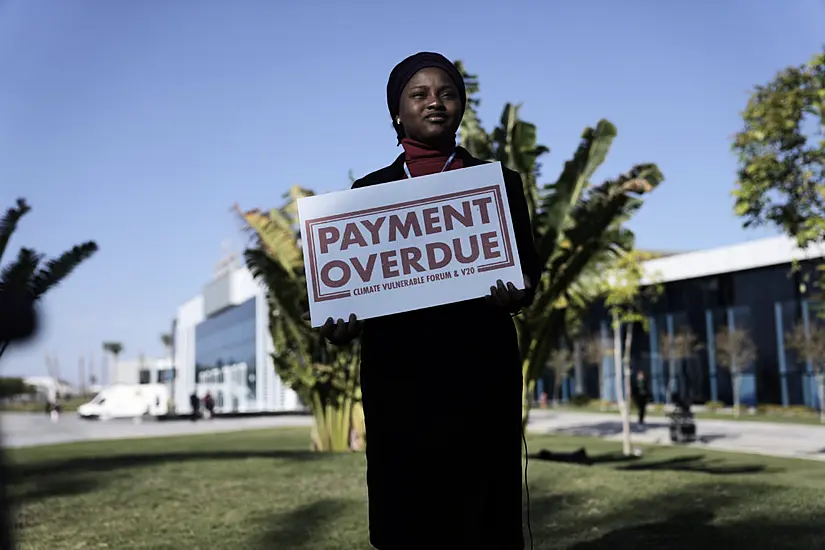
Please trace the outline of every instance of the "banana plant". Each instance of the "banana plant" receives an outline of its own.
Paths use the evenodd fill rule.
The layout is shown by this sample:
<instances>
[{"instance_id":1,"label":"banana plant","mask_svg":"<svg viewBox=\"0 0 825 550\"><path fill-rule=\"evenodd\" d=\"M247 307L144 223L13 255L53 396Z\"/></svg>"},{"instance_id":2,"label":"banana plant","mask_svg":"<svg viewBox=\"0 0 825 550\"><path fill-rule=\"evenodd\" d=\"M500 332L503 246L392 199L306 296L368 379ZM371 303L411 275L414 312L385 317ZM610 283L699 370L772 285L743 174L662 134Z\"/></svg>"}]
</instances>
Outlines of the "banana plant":
<instances>
[{"instance_id":1,"label":"banana plant","mask_svg":"<svg viewBox=\"0 0 825 550\"><path fill-rule=\"evenodd\" d=\"M524 401L523 422L527 423L534 385L551 350L550 342L557 341L569 318L569 304L585 309L599 297L596 273L601 273L624 252L632 250L634 243L633 233L621 225L642 206L641 196L653 190L664 179L657 167L651 164L638 165L625 174L590 188L588 179L583 175L593 172L604 159L604 141L613 137L600 137L597 130L587 129L574 159L588 159L571 171L569 162L556 184L544 187L542 208L537 214L535 225L538 229L536 244L541 264L546 268L533 303L518 322L523 355ZM602 120L601 127L610 124Z\"/></svg>"},{"instance_id":2,"label":"banana plant","mask_svg":"<svg viewBox=\"0 0 825 550\"><path fill-rule=\"evenodd\" d=\"M468 103L460 132L462 145L475 155L485 160L498 161L521 175L534 229L535 242L544 274L536 286L536 295L533 303L516 321L523 361L523 424L527 423L536 382L557 342L601 294L600 275L623 252L633 249L635 237L624 225L641 207L644 195L654 190L664 179L655 164L639 164L626 173L597 185L592 185L591 179L604 161L617 134L615 126L607 120L601 120L592 128L585 128L575 154L565 165L557 181L540 186L541 170L540 158L549 152L548 148L538 143L536 126L519 118L519 105L505 104L498 126L491 133L483 130L477 112L479 87L477 77L468 73L459 61L458 66L472 86L468 86Z\"/></svg>"},{"instance_id":3,"label":"banana plant","mask_svg":"<svg viewBox=\"0 0 825 550\"><path fill-rule=\"evenodd\" d=\"M237 205L235 210L245 223L253 238L253 245L244 252L247 265L254 277L266 286L269 309L269 326L275 350L272 357L276 372L285 384L294 389L313 414L312 446L316 451L333 452L353 450L364 440L360 386L360 367L357 343L341 348L330 345L301 318L308 305L307 289L298 225L297 198L313 195L311 191L295 186L285 196L285 204L266 213L256 210L242 211Z\"/></svg>"},{"instance_id":4,"label":"banana plant","mask_svg":"<svg viewBox=\"0 0 825 550\"><path fill-rule=\"evenodd\" d=\"M550 152L548 147L537 143L537 128L534 124L523 121L518 117L522 104L515 105L507 103L502 112L498 126L492 133L492 140L494 145L495 159L499 161L505 166L521 174L526 199L531 220L536 221L536 215L540 205L540 192L538 182L540 166L538 158Z\"/></svg>"},{"instance_id":5,"label":"banana plant","mask_svg":"<svg viewBox=\"0 0 825 550\"><path fill-rule=\"evenodd\" d=\"M467 105L459 129L461 144L469 153L478 158L488 159L493 157L491 138L484 129L478 116L477 111L481 101L478 95L480 89L477 76L467 72L462 62L459 60L454 63L463 76L467 95Z\"/></svg>"}]
</instances>

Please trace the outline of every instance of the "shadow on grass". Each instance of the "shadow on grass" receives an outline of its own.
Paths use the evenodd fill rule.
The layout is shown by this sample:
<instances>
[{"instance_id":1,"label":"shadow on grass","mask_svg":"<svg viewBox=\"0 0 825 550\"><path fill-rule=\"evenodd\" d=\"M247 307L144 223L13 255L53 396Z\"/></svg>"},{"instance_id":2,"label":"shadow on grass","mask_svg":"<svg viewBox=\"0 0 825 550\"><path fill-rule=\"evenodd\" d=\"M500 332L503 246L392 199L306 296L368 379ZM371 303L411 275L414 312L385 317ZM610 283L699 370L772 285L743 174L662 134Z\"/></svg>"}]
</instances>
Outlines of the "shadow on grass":
<instances>
[{"instance_id":1,"label":"shadow on grass","mask_svg":"<svg viewBox=\"0 0 825 550\"><path fill-rule=\"evenodd\" d=\"M622 423L618 421L607 421L591 424L585 424L552 430L547 432L558 435L577 436L598 437L602 438L620 435L623 431ZM707 444L720 440L734 440L739 438L739 434L727 433L712 433L708 434L699 434L697 439L698 443ZM637 424L631 424L631 432L634 434L645 434L651 429L660 429L669 428L669 424L660 422L648 422L645 427L641 427Z\"/></svg>"},{"instance_id":2,"label":"shadow on grass","mask_svg":"<svg viewBox=\"0 0 825 550\"><path fill-rule=\"evenodd\" d=\"M169 463L189 463L199 461L212 461L258 459L272 459L298 461L310 461L323 458L329 455L304 451L279 450L281 451L235 451L213 452L149 453L128 454L98 457L86 457L67 460L18 465L12 464L10 470L13 481L12 498L18 503L27 501L74 495L90 492L97 489L104 483L104 479L97 474L138 467L145 467Z\"/></svg>"},{"instance_id":3,"label":"shadow on grass","mask_svg":"<svg viewBox=\"0 0 825 550\"><path fill-rule=\"evenodd\" d=\"M54 477L36 478L27 483L13 487L11 493L13 502L18 504L57 497L79 495L91 492L101 487L101 480L92 475L76 475L68 478Z\"/></svg>"},{"instance_id":4,"label":"shadow on grass","mask_svg":"<svg viewBox=\"0 0 825 550\"><path fill-rule=\"evenodd\" d=\"M591 424L584 424L551 430L549 433L561 435L576 436L599 437L603 438L618 435L623 432L623 425L621 421L604 421ZM652 429L668 428L669 424L665 422L648 422L644 428L635 423L631 423L631 432L637 434L643 434Z\"/></svg>"},{"instance_id":5,"label":"shadow on grass","mask_svg":"<svg viewBox=\"0 0 825 550\"><path fill-rule=\"evenodd\" d=\"M72 472L98 472L138 466L147 466L165 463L226 460L239 460L259 458L270 459L281 459L303 461L315 460L328 455L306 451L280 450L276 451L207 451L164 453L142 453L115 455L103 457L87 457L65 460L22 465L12 465L16 476L24 477Z\"/></svg>"},{"instance_id":6,"label":"shadow on grass","mask_svg":"<svg viewBox=\"0 0 825 550\"><path fill-rule=\"evenodd\" d=\"M773 511L760 508L760 503L784 489L770 484L743 482L722 487L714 483L706 483L646 498L632 498L604 512L594 514L589 501L592 497L573 499L552 495L546 506L543 497L536 498L533 514L535 549L540 550L558 548L573 550L709 550L729 550L735 548L747 548L751 550L793 550L805 548L825 548L825 532L821 526L825 518L822 514L802 513L790 518L776 519ZM806 496L816 498L814 490Z\"/></svg>"},{"instance_id":7,"label":"shadow on grass","mask_svg":"<svg viewBox=\"0 0 825 550\"><path fill-rule=\"evenodd\" d=\"M279 548L299 550L317 547L320 541L326 538L325 532L334 528L336 519L345 514L347 507L352 504L344 501L327 499L314 502L302 506L273 518L266 518L267 530L258 543L253 548L263 550Z\"/></svg>"},{"instance_id":8,"label":"shadow on grass","mask_svg":"<svg viewBox=\"0 0 825 550\"><path fill-rule=\"evenodd\" d=\"M722 460L708 459L702 454L674 457L656 461L650 461L634 456L626 456L621 453L607 453L590 457L583 448L575 452L559 453L543 450L530 456L530 460L564 463L586 466L620 464L615 469L625 471L661 471L694 472L715 475L725 475L767 473L777 473L782 470L774 468L770 469L761 464L741 464L735 465L725 464Z\"/></svg>"},{"instance_id":9,"label":"shadow on grass","mask_svg":"<svg viewBox=\"0 0 825 550\"><path fill-rule=\"evenodd\" d=\"M821 526L814 523L763 521L744 521L718 525L712 524L716 518L713 512L694 510L669 517L663 520L614 530L598 539L573 545L569 550L612 550L630 548L637 550L694 550L699 547L705 550L729 550L735 548L747 548L751 550L794 550L804 548L822 548L823 534Z\"/></svg>"},{"instance_id":10,"label":"shadow on grass","mask_svg":"<svg viewBox=\"0 0 825 550\"><path fill-rule=\"evenodd\" d=\"M700 434L697 439L700 443L704 444L708 444L714 441L724 439L736 439L727 434L703 434L705 435Z\"/></svg>"},{"instance_id":11,"label":"shadow on grass","mask_svg":"<svg viewBox=\"0 0 825 550\"><path fill-rule=\"evenodd\" d=\"M688 456L675 457L653 462L641 462L624 465L617 468L624 471L660 471L693 472L715 475L729 475L762 473L766 472L779 473L779 469L769 469L765 466L760 464L749 464L729 465L720 460L710 459L700 454Z\"/></svg>"}]
</instances>

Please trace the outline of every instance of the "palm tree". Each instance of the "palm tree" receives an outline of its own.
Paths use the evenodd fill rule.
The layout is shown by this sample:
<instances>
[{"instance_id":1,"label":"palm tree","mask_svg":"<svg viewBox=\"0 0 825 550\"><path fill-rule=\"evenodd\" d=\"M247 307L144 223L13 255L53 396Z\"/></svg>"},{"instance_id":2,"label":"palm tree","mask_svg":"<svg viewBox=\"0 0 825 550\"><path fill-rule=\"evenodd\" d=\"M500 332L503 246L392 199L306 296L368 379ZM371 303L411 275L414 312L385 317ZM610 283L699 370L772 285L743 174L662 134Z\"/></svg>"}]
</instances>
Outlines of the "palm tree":
<instances>
[{"instance_id":1,"label":"palm tree","mask_svg":"<svg viewBox=\"0 0 825 550\"><path fill-rule=\"evenodd\" d=\"M163 346L167 356L171 363L172 359L172 353L174 342L173 337L171 333L164 333L160 335L161 342Z\"/></svg>"},{"instance_id":2,"label":"palm tree","mask_svg":"<svg viewBox=\"0 0 825 550\"><path fill-rule=\"evenodd\" d=\"M88 241L74 247L55 258L46 261L44 255L29 248L21 248L16 259L4 267L0 273L0 291L28 292L36 302L50 290L57 286L72 273L75 268L94 254L98 248L94 241ZM15 207L9 208L0 220L0 260L2 260L8 244L20 221L31 209L24 199L19 198ZM5 351L10 343L0 341L0 357Z\"/></svg>"},{"instance_id":3,"label":"palm tree","mask_svg":"<svg viewBox=\"0 0 825 550\"><path fill-rule=\"evenodd\" d=\"M538 185L541 169L540 158L550 150L537 142L536 126L519 119L519 105L505 104L498 127L488 133L482 128L476 111L478 80L457 63L464 75L470 97L460 130L461 142L470 152L485 159L497 161L521 174L534 228L536 244L545 274L536 287L535 301L516 319L523 359L523 421L526 425L536 380L546 364L554 342L568 331L566 326L571 319L570 305L585 309L600 295L599 274L621 254L633 249L634 234L623 225L642 205L642 195L652 192L664 179L656 164L638 164L626 173L597 185L592 185L590 180L604 160L617 133L614 124L601 119L594 128L585 128L576 151L554 183Z\"/></svg>"},{"instance_id":4,"label":"palm tree","mask_svg":"<svg viewBox=\"0 0 825 550\"><path fill-rule=\"evenodd\" d=\"M364 433L352 434L361 427L360 363L356 343L340 348L330 345L301 318L308 305L307 286L297 224L297 198L313 195L311 191L295 186L287 193L285 204L280 208L273 209L267 214L254 210L244 212L235 208L253 234L253 246L245 251L246 263L253 275L268 287L267 298L269 306L269 326L275 350L272 356L278 376L298 394L302 401L309 406L315 419L312 437L314 450L323 451L343 451L353 449L353 441L363 441Z\"/></svg>"},{"instance_id":5,"label":"palm tree","mask_svg":"<svg viewBox=\"0 0 825 550\"><path fill-rule=\"evenodd\" d=\"M120 355L124 349L122 343L114 341L111 341L102 343L103 351L110 353L113 357L114 363L113 367L116 373L118 360ZM111 384L112 382L111 369L108 378L108 383Z\"/></svg>"},{"instance_id":6,"label":"palm tree","mask_svg":"<svg viewBox=\"0 0 825 550\"><path fill-rule=\"evenodd\" d=\"M171 356L171 351L173 343L173 336L169 333L164 333L160 335L162 344L167 354Z\"/></svg>"},{"instance_id":7,"label":"palm tree","mask_svg":"<svg viewBox=\"0 0 825 550\"><path fill-rule=\"evenodd\" d=\"M89 370L89 385L93 387L97 385L98 379L97 375L95 375L94 366L94 352L90 353L88 372Z\"/></svg>"}]
</instances>

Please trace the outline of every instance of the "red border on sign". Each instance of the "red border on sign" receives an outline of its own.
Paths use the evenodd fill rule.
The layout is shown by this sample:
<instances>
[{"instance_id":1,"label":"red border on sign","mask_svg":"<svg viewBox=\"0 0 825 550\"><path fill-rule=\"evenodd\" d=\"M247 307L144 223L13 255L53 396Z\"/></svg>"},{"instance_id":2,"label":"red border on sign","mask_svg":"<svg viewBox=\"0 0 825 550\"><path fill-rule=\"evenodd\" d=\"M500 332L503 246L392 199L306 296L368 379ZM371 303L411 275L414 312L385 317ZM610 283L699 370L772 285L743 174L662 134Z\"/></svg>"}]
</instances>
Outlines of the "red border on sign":
<instances>
[{"instance_id":1,"label":"red border on sign","mask_svg":"<svg viewBox=\"0 0 825 550\"><path fill-rule=\"evenodd\" d=\"M462 198L491 194L499 214L499 229L504 238L505 259L499 261L479 266L476 271L483 272L512 267L515 262L512 252L509 232L506 222L507 213L504 206L500 186L491 186L482 188L436 196L379 207L308 220L304 222L309 255L310 280L313 292L314 302L319 302L351 297L351 291L338 291L325 294L321 292L318 271L318 266L315 258L316 254L314 226L321 224L399 210Z\"/></svg>"}]
</instances>

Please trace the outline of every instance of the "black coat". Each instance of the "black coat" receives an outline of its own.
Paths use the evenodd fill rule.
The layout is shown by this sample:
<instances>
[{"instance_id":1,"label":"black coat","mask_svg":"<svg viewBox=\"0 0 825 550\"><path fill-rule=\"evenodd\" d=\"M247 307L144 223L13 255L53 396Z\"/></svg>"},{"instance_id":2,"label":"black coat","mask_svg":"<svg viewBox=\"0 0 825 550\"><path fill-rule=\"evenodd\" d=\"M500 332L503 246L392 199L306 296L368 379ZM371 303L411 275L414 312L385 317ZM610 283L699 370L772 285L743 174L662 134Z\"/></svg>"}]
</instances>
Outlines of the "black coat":
<instances>
[{"instance_id":1,"label":"black coat","mask_svg":"<svg viewBox=\"0 0 825 550\"><path fill-rule=\"evenodd\" d=\"M521 360L514 323L509 313L480 298L431 308L366 320L361 337L361 375L367 438L367 476L371 544L380 550L417 549L480 549L513 550L523 548L522 519L521 404L522 387ZM504 168L504 177L523 273L536 285L541 274L520 174ZM393 164L355 181L353 189L405 179L402 154ZM460 147L457 152L466 167L484 164Z\"/></svg>"},{"instance_id":2,"label":"black coat","mask_svg":"<svg viewBox=\"0 0 825 550\"><path fill-rule=\"evenodd\" d=\"M650 400L651 390L647 377L644 378L641 384L639 382L637 378L633 377L631 384L631 393L632 397L638 401L644 401L646 402Z\"/></svg>"}]
</instances>

